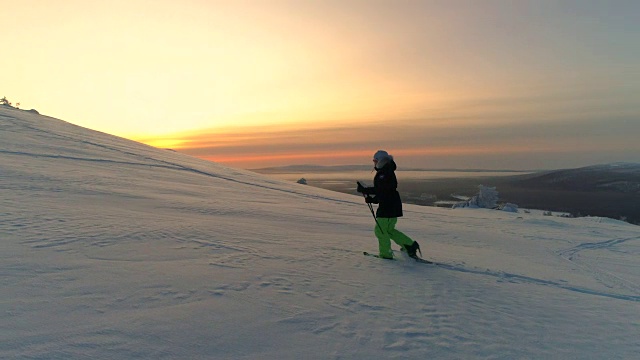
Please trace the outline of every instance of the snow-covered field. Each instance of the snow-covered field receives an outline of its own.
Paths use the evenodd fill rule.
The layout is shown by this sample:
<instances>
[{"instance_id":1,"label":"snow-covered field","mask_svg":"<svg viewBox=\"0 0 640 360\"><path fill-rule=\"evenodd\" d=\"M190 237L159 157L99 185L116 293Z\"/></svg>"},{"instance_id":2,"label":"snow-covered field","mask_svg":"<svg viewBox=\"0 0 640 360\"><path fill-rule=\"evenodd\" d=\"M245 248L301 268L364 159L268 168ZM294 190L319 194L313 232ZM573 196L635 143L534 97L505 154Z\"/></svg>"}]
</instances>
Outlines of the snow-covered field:
<instances>
[{"instance_id":1,"label":"snow-covered field","mask_svg":"<svg viewBox=\"0 0 640 360\"><path fill-rule=\"evenodd\" d=\"M640 227L602 218L567 219L522 213L409 206L398 227L421 243L424 257L443 263L441 267L408 261L398 252L399 262L362 256L362 251L376 251L372 217L361 198L282 181L158 149L27 112L0 107L0 358L5 359L466 359L638 359L640 352Z\"/></svg>"}]
</instances>

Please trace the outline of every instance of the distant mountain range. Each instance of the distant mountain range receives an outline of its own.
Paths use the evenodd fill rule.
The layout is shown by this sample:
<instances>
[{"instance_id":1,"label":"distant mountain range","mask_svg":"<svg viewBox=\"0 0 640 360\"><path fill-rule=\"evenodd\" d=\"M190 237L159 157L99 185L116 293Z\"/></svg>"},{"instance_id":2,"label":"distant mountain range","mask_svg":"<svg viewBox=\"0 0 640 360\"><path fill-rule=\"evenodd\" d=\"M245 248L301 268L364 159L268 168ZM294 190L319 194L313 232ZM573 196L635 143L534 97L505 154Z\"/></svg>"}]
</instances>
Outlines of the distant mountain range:
<instances>
[{"instance_id":1,"label":"distant mountain range","mask_svg":"<svg viewBox=\"0 0 640 360\"><path fill-rule=\"evenodd\" d=\"M598 165L572 169L558 170L516 177L516 181L519 181L523 185L534 188L543 188L576 191L610 191L626 193L640 193L640 163L611 163L613 164Z\"/></svg>"}]
</instances>

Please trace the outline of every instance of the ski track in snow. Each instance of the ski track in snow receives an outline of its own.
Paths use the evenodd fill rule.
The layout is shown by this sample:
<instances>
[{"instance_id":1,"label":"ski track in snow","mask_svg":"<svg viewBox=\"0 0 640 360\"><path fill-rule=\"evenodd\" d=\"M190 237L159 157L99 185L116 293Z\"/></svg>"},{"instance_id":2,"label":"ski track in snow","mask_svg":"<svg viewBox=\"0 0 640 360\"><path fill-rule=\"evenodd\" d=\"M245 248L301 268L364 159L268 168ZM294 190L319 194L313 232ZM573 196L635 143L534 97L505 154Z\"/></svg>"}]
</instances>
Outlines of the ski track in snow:
<instances>
[{"instance_id":1,"label":"ski track in snow","mask_svg":"<svg viewBox=\"0 0 640 360\"><path fill-rule=\"evenodd\" d=\"M640 241L640 237L630 237L632 238L614 239L592 243L583 243L579 245L566 250L561 251L560 255L564 257L569 261L573 261L575 256L580 252L590 250L611 249L616 246L630 241Z\"/></svg>"},{"instance_id":2,"label":"ski track in snow","mask_svg":"<svg viewBox=\"0 0 640 360\"><path fill-rule=\"evenodd\" d=\"M558 255L570 262L578 266L584 271L590 273L593 277L606 286L610 288L621 288L628 292L640 294L640 284L636 282L624 278L610 271L605 270L599 267L597 263L583 262L580 259L580 252L603 250L614 251L617 246L630 242L636 242L640 243L640 237L630 237L628 238L620 238L595 242L590 242L582 243L571 248L559 251ZM640 296L628 296L609 294L609 296L620 298L624 300L640 301ZM580 288L579 291L583 291L587 293L599 293ZM640 253L635 253L636 257Z\"/></svg>"},{"instance_id":3,"label":"ski track in snow","mask_svg":"<svg viewBox=\"0 0 640 360\"><path fill-rule=\"evenodd\" d=\"M0 358L157 358L273 359L470 358L629 358L640 351L637 341L640 293L637 258L638 229L629 225L579 219L551 219L473 210L454 211L409 206L399 226L422 244L425 258L439 261L439 265L418 264L398 253L398 261L387 261L360 255L376 248L371 217L359 198L265 178L247 171L235 170L93 132L43 117L0 109L0 206L0 238L3 242L0 271L4 299L0 304Z\"/></svg>"}]
</instances>

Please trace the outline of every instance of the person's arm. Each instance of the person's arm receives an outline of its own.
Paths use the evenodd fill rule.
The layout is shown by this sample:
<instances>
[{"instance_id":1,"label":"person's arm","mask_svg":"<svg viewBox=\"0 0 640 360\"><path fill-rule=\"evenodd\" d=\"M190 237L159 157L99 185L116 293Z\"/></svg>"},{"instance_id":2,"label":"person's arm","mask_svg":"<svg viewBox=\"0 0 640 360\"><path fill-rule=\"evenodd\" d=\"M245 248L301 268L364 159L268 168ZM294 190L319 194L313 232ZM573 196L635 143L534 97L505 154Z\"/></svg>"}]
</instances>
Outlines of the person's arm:
<instances>
[{"instance_id":1,"label":"person's arm","mask_svg":"<svg viewBox=\"0 0 640 360\"><path fill-rule=\"evenodd\" d=\"M376 190L375 187L366 187L359 182L357 182L357 192L367 195L374 195L376 194Z\"/></svg>"}]
</instances>

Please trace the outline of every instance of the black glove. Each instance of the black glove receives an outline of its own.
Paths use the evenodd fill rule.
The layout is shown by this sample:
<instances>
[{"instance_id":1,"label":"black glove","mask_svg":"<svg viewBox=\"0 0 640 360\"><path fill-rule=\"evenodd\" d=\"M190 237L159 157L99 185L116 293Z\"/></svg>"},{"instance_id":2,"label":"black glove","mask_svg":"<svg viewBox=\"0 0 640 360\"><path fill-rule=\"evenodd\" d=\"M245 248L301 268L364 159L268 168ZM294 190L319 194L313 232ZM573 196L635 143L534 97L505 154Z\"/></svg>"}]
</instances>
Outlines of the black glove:
<instances>
[{"instance_id":1,"label":"black glove","mask_svg":"<svg viewBox=\"0 0 640 360\"><path fill-rule=\"evenodd\" d=\"M357 191L358 193L362 193L366 190L365 189L360 182L357 182Z\"/></svg>"},{"instance_id":2,"label":"black glove","mask_svg":"<svg viewBox=\"0 0 640 360\"><path fill-rule=\"evenodd\" d=\"M378 204L378 200L377 197L373 196L366 196L365 198L365 202L371 204Z\"/></svg>"}]
</instances>

